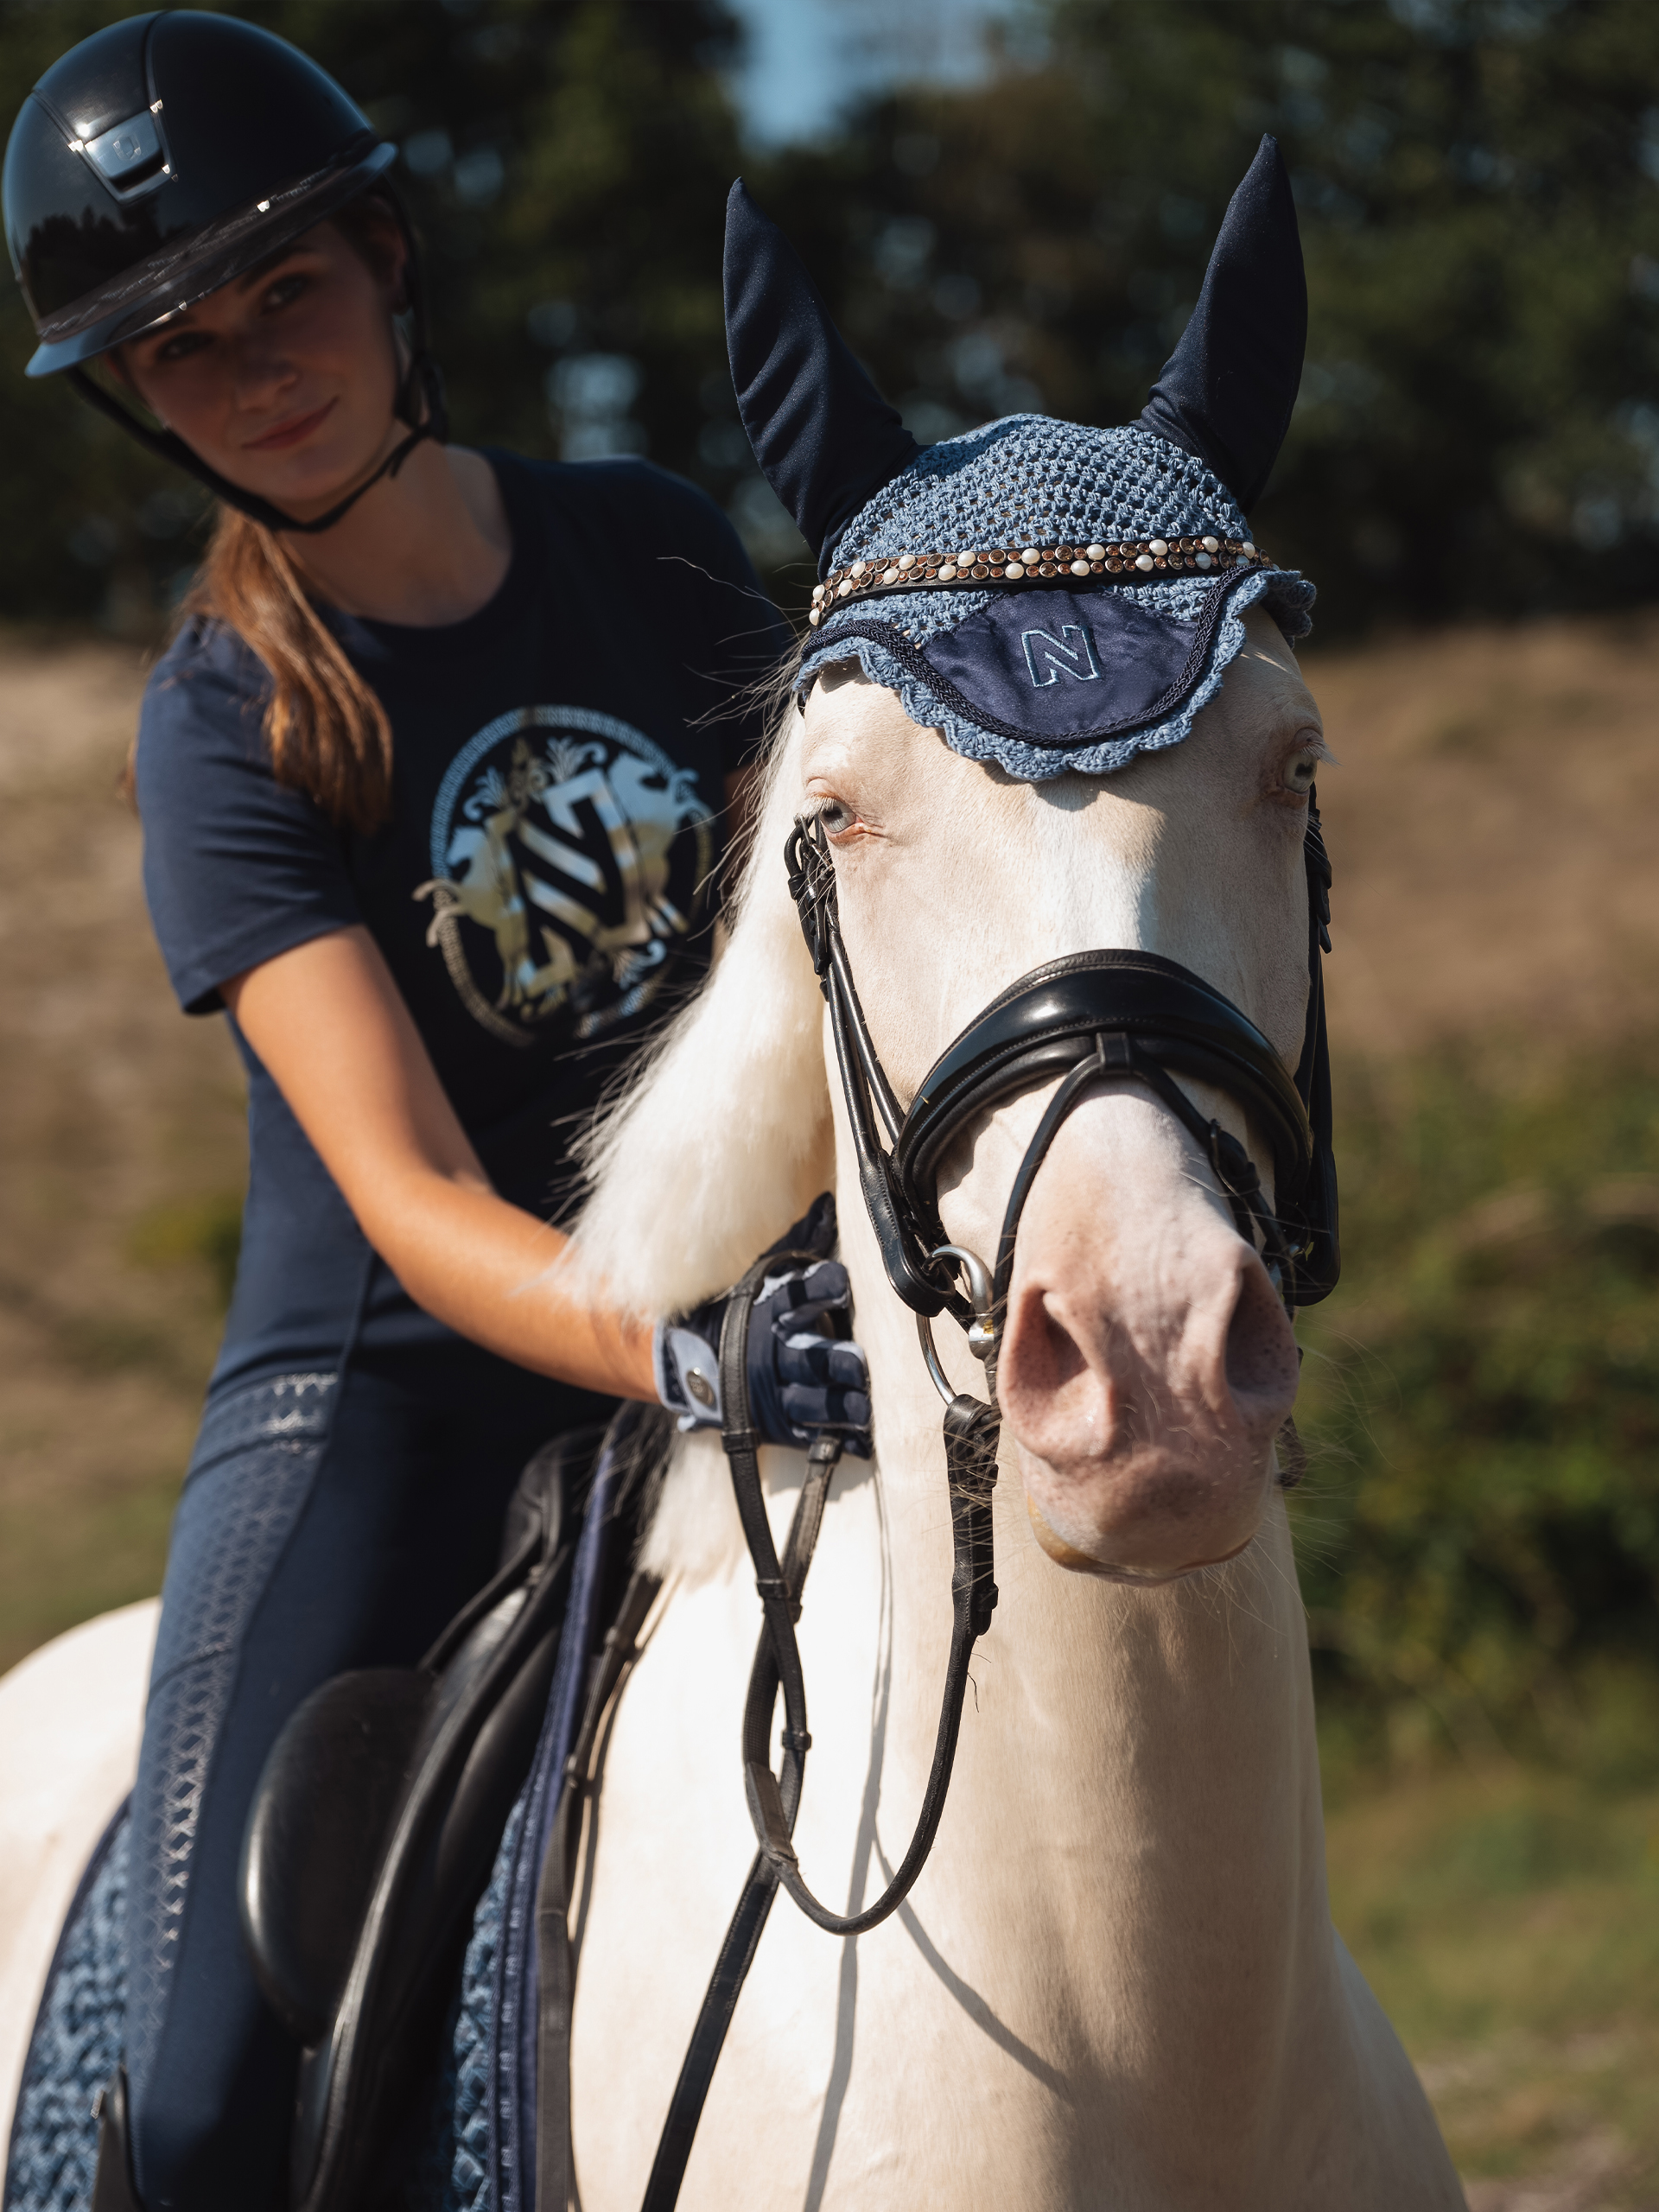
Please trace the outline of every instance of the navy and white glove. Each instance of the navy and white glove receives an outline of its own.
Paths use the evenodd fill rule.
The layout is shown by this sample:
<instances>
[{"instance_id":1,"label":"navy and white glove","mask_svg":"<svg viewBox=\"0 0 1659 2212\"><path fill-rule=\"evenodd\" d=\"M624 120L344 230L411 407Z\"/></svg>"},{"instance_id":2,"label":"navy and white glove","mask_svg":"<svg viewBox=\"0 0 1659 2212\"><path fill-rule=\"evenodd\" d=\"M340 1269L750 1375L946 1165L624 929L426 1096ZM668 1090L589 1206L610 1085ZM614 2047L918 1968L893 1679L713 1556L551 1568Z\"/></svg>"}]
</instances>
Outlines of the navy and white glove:
<instances>
[{"instance_id":1,"label":"navy and white glove","mask_svg":"<svg viewBox=\"0 0 1659 2212\"><path fill-rule=\"evenodd\" d=\"M747 1368L752 1423L767 1443L801 1448L825 1429L838 1434L847 1452L867 1459L871 1453L869 1379L865 1355L851 1337L851 1293L847 1272L839 1262L825 1255L812 1262L780 1259L777 1272L767 1274L753 1302L748 1332ZM680 1416L681 1429L722 1425L718 1346L729 1294L675 1321L658 1324L653 1342L658 1400ZM830 1254L836 1242L834 1195L826 1192L772 1250Z\"/></svg>"}]
</instances>

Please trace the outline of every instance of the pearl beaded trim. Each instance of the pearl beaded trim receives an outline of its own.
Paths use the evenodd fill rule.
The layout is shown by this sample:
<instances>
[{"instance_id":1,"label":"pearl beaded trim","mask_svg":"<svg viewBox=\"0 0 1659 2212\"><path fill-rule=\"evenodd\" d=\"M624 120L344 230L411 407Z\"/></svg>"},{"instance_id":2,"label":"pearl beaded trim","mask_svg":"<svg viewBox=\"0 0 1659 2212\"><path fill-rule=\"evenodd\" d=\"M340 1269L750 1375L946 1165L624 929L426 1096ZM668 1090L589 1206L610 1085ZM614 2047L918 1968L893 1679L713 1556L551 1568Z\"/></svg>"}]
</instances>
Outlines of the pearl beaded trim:
<instances>
[{"instance_id":1,"label":"pearl beaded trim","mask_svg":"<svg viewBox=\"0 0 1659 2212\"><path fill-rule=\"evenodd\" d=\"M990 581L1017 582L1052 578L1122 575L1134 582L1158 574L1210 572L1274 566L1270 558L1249 540L1201 535L1069 546L969 550L956 553L905 554L887 559L858 560L830 574L814 590L809 620L814 628L840 604L863 594L934 586L980 585Z\"/></svg>"}]
</instances>

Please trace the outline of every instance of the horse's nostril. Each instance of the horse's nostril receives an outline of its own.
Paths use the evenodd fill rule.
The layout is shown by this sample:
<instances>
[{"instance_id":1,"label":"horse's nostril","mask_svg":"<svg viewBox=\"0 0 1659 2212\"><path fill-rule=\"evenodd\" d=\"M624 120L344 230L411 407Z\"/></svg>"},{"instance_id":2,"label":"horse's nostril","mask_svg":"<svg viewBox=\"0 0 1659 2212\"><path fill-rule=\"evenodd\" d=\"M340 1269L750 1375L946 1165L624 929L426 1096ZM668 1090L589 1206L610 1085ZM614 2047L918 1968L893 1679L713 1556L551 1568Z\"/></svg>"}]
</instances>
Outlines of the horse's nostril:
<instances>
[{"instance_id":1,"label":"horse's nostril","mask_svg":"<svg viewBox=\"0 0 1659 2212\"><path fill-rule=\"evenodd\" d=\"M1046 1458L1062 1463L1096 1457L1109 1446L1120 1378L1113 1375L1111 1349L1104 1338L1096 1341L1085 1319L1069 1313L1065 1301L1053 1293L1032 1284L1015 1293L999 1362L998 1389L1003 1408L1021 1443Z\"/></svg>"},{"instance_id":2,"label":"horse's nostril","mask_svg":"<svg viewBox=\"0 0 1659 2212\"><path fill-rule=\"evenodd\" d=\"M1027 1387L1051 1395L1058 1395L1088 1369L1088 1359L1082 1347L1056 1313L1050 1300L1045 1296L1036 1302L1035 1326L1030 1332L1031 1369Z\"/></svg>"},{"instance_id":3,"label":"horse's nostril","mask_svg":"<svg viewBox=\"0 0 1659 2212\"><path fill-rule=\"evenodd\" d=\"M1294 1335L1281 1304L1262 1266L1249 1263L1241 1269L1237 1293L1224 1345L1227 1387L1247 1421L1287 1411L1296 1395L1298 1368Z\"/></svg>"}]
</instances>

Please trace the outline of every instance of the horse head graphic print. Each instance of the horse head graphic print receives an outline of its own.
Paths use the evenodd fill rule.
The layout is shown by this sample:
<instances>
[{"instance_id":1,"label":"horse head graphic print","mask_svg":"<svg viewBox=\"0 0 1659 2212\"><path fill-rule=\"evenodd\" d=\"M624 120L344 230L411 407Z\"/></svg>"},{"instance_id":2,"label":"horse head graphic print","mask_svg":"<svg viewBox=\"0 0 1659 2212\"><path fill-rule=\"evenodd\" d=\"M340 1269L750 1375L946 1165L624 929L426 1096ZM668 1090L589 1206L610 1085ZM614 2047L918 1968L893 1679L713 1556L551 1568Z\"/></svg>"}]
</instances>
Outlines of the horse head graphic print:
<instances>
[{"instance_id":1,"label":"horse head graphic print","mask_svg":"<svg viewBox=\"0 0 1659 2212\"><path fill-rule=\"evenodd\" d=\"M515 709L495 719L463 746L447 772L435 803L431 828L431 877L413 895L433 902L427 943L441 950L455 988L475 1020L497 1039L521 1047L556 1036L573 1041L595 1039L648 1006L673 971L676 950L699 928L713 893L713 815L698 793L696 771L677 766L652 741L622 721L587 709L537 706Z\"/></svg>"}]
</instances>

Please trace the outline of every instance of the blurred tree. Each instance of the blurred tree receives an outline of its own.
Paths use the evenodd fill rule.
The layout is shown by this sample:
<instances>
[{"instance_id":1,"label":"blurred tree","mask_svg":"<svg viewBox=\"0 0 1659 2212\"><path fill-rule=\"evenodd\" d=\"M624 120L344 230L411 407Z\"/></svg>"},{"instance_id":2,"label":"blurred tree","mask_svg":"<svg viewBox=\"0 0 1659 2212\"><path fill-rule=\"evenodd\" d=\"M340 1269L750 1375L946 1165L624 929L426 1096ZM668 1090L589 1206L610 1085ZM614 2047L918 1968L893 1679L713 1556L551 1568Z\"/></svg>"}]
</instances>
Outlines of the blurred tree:
<instances>
[{"instance_id":1,"label":"blurred tree","mask_svg":"<svg viewBox=\"0 0 1659 2212\"><path fill-rule=\"evenodd\" d=\"M292 40L337 76L404 156L395 174L428 243L438 340L458 436L575 457L636 450L728 489L725 446L712 469L697 450L709 420L702 394L713 377L717 417L726 410L719 278L722 198L739 163L723 70L732 59L737 31L721 0L249 0L232 11ZM10 286L0 317L0 375L6 378L10 439L0 484L0 610L10 615L91 613L138 628L194 561L200 498L52 382L29 384L20 373L34 342L20 296ZM38 75L81 36L137 10L107 0L0 0L0 101L8 124Z\"/></svg>"},{"instance_id":2,"label":"blurred tree","mask_svg":"<svg viewBox=\"0 0 1659 2212\"><path fill-rule=\"evenodd\" d=\"M1104 423L1132 419L1189 312L1225 200L1266 129L1286 146L1301 211L1313 302L1308 369L1291 439L1255 524L1274 551L1316 575L1324 635L1374 620L1644 599L1659 588L1659 14L1640 0L1236 0L1224 8L1150 8L1124 0L1030 0L980 88L912 91L865 105L834 142L748 162L757 194L791 230L855 344L925 439L1027 405ZM804 594L801 548L753 467L730 396L719 330L720 209L740 153L726 79L738 35L722 0L246 0L238 11L296 40L340 77L404 154L399 174L430 241L439 334L461 435L571 454L636 448L701 480L732 509L786 599ZM10 377L11 442L0 484L0 608L11 613L140 611L192 557L194 499L57 389L23 384L27 324L15 296L0 310L0 372ZM79 35L130 10L110 0L0 0L0 92L11 113L36 74Z\"/></svg>"},{"instance_id":3,"label":"blurred tree","mask_svg":"<svg viewBox=\"0 0 1659 2212\"><path fill-rule=\"evenodd\" d=\"M1295 424L1255 523L1278 557L1306 565L1321 585L1323 634L1383 616L1417 619L1653 597L1659 581L1659 14L1643 0L1236 1L1226 8L1150 8L1124 0L1034 0L1021 35L982 90L894 97L869 110L839 145L786 154L756 184L800 245L858 347L924 439L1023 406L1106 423L1132 420L1189 315L1226 200L1265 130L1280 137L1296 186L1311 283L1309 359Z\"/></svg>"}]
</instances>

